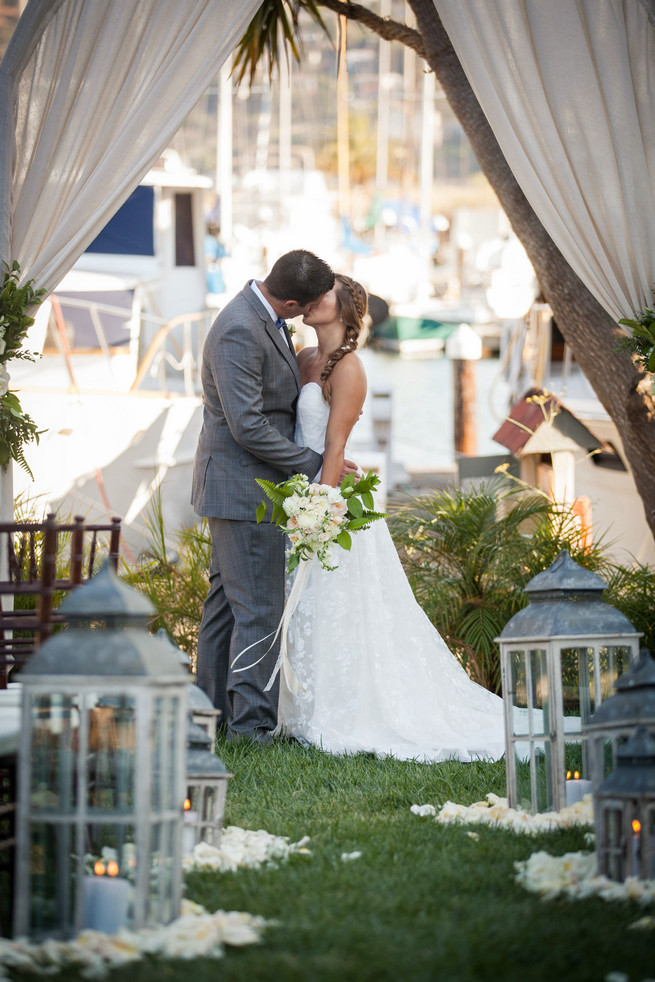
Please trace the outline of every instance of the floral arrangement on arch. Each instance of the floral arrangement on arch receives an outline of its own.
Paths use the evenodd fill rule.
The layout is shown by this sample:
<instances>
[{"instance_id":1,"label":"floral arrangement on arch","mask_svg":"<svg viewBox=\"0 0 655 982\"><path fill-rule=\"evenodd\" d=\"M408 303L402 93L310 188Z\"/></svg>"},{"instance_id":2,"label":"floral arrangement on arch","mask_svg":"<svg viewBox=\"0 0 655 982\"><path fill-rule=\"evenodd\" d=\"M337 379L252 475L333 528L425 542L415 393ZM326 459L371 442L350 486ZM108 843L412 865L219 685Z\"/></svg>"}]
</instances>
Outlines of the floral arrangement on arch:
<instances>
[{"instance_id":1,"label":"floral arrangement on arch","mask_svg":"<svg viewBox=\"0 0 655 982\"><path fill-rule=\"evenodd\" d=\"M632 334L620 337L616 344L616 351L626 351L635 356L637 362L643 370L652 374L655 373L655 311L652 307L646 306L640 311L636 311L633 318L621 318L617 323L632 330Z\"/></svg>"},{"instance_id":2,"label":"floral arrangement on arch","mask_svg":"<svg viewBox=\"0 0 655 982\"><path fill-rule=\"evenodd\" d=\"M37 442L42 432L28 414L23 411L17 395L9 389L10 376L6 369L7 361L18 358L34 361L37 353L22 349L29 328L35 321L28 313L29 309L40 304L46 292L44 289L35 289L33 279L19 287L20 269L18 262L14 261L11 268L4 262L5 270L0 289L0 465L6 470L12 458L33 477L31 470L24 457L23 448L26 443Z\"/></svg>"}]
</instances>

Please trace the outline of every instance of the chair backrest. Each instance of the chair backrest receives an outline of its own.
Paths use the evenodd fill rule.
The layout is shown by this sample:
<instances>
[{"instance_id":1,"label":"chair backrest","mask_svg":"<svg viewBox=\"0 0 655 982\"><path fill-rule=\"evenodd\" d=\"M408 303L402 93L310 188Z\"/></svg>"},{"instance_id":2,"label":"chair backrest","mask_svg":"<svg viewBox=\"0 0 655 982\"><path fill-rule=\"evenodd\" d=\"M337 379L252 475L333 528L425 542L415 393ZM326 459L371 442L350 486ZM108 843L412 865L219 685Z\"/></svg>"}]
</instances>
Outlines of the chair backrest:
<instances>
[{"instance_id":1,"label":"chair backrest","mask_svg":"<svg viewBox=\"0 0 655 982\"><path fill-rule=\"evenodd\" d=\"M52 608L56 594L70 590L92 577L100 556L106 556L117 570L121 529L121 518L112 518L109 524L88 524L78 515L72 523L58 523L54 514L49 514L43 522L0 523L0 554L4 560L4 571L0 580L0 688L6 687L11 671L20 665L52 632L53 626L62 619Z\"/></svg>"}]
</instances>

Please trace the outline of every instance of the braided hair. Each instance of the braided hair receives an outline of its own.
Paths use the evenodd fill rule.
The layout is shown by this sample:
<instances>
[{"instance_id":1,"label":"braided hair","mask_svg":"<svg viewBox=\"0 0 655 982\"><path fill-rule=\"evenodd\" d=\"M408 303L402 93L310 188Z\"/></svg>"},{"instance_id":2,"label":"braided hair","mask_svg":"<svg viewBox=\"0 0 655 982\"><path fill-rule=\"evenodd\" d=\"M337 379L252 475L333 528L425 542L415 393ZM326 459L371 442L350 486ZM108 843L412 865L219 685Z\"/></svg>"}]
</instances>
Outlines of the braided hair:
<instances>
[{"instance_id":1,"label":"braided hair","mask_svg":"<svg viewBox=\"0 0 655 982\"><path fill-rule=\"evenodd\" d=\"M341 346L331 353L321 373L320 378L323 389L324 400L329 401L329 378L338 362L348 354L357 349L359 337L364 327L364 321L368 308L368 298L366 290L356 281L344 274L336 274L335 285L338 312L344 325L344 336Z\"/></svg>"}]
</instances>

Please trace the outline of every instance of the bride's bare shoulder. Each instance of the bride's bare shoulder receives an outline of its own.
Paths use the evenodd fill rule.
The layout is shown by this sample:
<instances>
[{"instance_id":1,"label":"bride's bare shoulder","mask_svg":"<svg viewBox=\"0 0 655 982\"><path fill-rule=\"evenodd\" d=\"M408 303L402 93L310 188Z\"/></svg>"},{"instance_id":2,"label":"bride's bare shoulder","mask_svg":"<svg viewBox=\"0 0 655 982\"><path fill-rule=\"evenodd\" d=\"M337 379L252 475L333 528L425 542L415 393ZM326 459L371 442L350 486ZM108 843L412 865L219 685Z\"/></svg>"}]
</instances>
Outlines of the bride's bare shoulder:
<instances>
[{"instance_id":1,"label":"bride's bare shoulder","mask_svg":"<svg viewBox=\"0 0 655 982\"><path fill-rule=\"evenodd\" d=\"M367 378L363 363L359 357L355 352L351 352L341 359L334 367L331 378L331 384L332 392L342 389L361 391L365 394L367 385Z\"/></svg>"},{"instance_id":2,"label":"bride's bare shoulder","mask_svg":"<svg viewBox=\"0 0 655 982\"><path fill-rule=\"evenodd\" d=\"M358 379L366 380L366 373L362 361L356 352L350 352L345 356L334 366L333 373L334 378L342 378L350 383Z\"/></svg>"}]
</instances>

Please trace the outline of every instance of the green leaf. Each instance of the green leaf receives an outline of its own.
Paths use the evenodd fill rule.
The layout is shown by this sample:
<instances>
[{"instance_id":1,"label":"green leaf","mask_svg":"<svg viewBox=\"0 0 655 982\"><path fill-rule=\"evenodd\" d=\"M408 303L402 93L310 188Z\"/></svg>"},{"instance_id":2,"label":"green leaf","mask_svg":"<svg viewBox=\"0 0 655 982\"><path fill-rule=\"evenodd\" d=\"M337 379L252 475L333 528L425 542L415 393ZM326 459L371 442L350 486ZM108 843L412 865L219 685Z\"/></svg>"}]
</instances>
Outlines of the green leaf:
<instances>
[{"instance_id":1,"label":"green leaf","mask_svg":"<svg viewBox=\"0 0 655 982\"><path fill-rule=\"evenodd\" d=\"M296 553L292 553L289 557L288 561L287 572L290 574L299 565L300 561L300 557Z\"/></svg>"},{"instance_id":2,"label":"green leaf","mask_svg":"<svg viewBox=\"0 0 655 982\"><path fill-rule=\"evenodd\" d=\"M368 509L373 510L375 506L374 498L370 491L364 491L361 496L364 504Z\"/></svg>"},{"instance_id":3,"label":"green leaf","mask_svg":"<svg viewBox=\"0 0 655 982\"><path fill-rule=\"evenodd\" d=\"M3 403L9 408L13 410L17 410L20 414L21 410L21 406L20 402L18 398L13 392L9 391L2 398Z\"/></svg>"},{"instance_id":4,"label":"green leaf","mask_svg":"<svg viewBox=\"0 0 655 982\"><path fill-rule=\"evenodd\" d=\"M256 518L258 524L265 518L266 514L266 509L267 507L265 502L262 502L258 507L256 511Z\"/></svg>"},{"instance_id":5,"label":"green leaf","mask_svg":"<svg viewBox=\"0 0 655 982\"><path fill-rule=\"evenodd\" d=\"M341 493L347 496L351 494L356 482L356 478L355 474L348 474L341 483L341 488L340 486Z\"/></svg>"},{"instance_id":6,"label":"green leaf","mask_svg":"<svg viewBox=\"0 0 655 982\"><path fill-rule=\"evenodd\" d=\"M634 329L634 334L642 338L647 341L652 343L653 339L653 334L643 326L637 325Z\"/></svg>"},{"instance_id":7,"label":"green leaf","mask_svg":"<svg viewBox=\"0 0 655 982\"><path fill-rule=\"evenodd\" d=\"M654 347L650 354L648 360L648 369L650 373L655 373L655 349Z\"/></svg>"},{"instance_id":8,"label":"green leaf","mask_svg":"<svg viewBox=\"0 0 655 982\"><path fill-rule=\"evenodd\" d=\"M357 497L353 495L348 499L347 506L348 513L357 519L362 516L364 511L362 503Z\"/></svg>"},{"instance_id":9,"label":"green leaf","mask_svg":"<svg viewBox=\"0 0 655 982\"><path fill-rule=\"evenodd\" d=\"M347 530L343 529L338 535L335 540L338 545L345 550L350 551L352 544L352 538Z\"/></svg>"}]
</instances>

